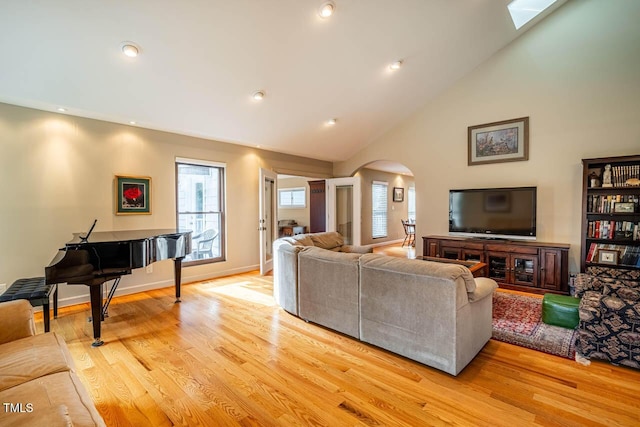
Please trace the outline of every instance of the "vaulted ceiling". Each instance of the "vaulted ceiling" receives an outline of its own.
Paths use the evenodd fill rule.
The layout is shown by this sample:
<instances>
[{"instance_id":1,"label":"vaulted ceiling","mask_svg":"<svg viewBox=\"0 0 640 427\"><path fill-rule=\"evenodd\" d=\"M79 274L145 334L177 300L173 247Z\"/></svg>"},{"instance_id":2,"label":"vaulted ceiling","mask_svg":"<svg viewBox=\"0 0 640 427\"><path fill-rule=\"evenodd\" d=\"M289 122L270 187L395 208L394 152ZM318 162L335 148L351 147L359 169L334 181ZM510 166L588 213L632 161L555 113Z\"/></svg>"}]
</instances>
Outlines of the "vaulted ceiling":
<instances>
[{"instance_id":1,"label":"vaulted ceiling","mask_svg":"<svg viewBox=\"0 0 640 427\"><path fill-rule=\"evenodd\" d=\"M156 0L152 1L94 0L29 1L6 0L0 11L0 102L14 104L67 114L240 144L331 161L347 159L418 109L564 3L560 1L521 29L516 31L507 8L508 0L334 0L335 12L331 17L322 19L317 12L324 0ZM132 42L140 51L135 59L122 55L123 42ZM260 90L266 95L262 101L253 100L253 93ZM388 64L401 59L401 69L392 71ZM333 117L337 122L332 126L325 123Z\"/></svg>"}]
</instances>

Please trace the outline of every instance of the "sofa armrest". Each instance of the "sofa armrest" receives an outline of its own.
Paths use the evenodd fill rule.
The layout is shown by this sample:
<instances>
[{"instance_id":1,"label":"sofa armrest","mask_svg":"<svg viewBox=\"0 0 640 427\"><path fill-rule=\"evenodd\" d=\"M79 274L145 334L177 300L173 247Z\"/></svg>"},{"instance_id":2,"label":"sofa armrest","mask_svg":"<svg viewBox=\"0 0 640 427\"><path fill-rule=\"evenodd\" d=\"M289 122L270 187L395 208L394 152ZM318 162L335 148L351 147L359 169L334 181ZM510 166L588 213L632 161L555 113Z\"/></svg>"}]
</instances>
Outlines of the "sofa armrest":
<instances>
[{"instance_id":1,"label":"sofa armrest","mask_svg":"<svg viewBox=\"0 0 640 427\"><path fill-rule=\"evenodd\" d=\"M347 245L343 245L340 250L341 252L350 253L358 253L360 254L373 253L373 246L369 245L361 246Z\"/></svg>"},{"instance_id":2,"label":"sofa armrest","mask_svg":"<svg viewBox=\"0 0 640 427\"><path fill-rule=\"evenodd\" d=\"M33 308L27 300L15 300L1 303L0 304L0 344L35 335L35 326L33 318Z\"/></svg>"},{"instance_id":3,"label":"sofa armrest","mask_svg":"<svg viewBox=\"0 0 640 427\"><path fill-rule=\"evenodd\" d=\"M475 278L476 286L475 291L467 293L469 301L474 302L479 301L489 296L493 295L493 293L498 286L495 280L483 277Z\"/></svg>"}]
</instances>

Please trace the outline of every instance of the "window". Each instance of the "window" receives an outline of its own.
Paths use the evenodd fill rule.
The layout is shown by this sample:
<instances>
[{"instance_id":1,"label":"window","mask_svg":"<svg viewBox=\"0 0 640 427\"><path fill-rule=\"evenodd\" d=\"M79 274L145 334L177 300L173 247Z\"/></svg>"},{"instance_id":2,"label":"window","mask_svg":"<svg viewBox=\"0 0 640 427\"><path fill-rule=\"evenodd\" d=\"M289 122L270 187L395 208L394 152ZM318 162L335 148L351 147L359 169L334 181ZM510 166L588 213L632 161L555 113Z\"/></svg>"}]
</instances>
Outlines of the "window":
<instances>
[{"instance_id":1,"label":"window","mask_svg":"<svg viewBox=\"0 0 640 427\"><path fill-rule=\"evenodd\" d=\"M558 0L514 0L508 4L507 7L511 16L516 29L520 28L541 13Z\"/></svg>"},{"instance_id":2,"label":"window","mask_svg":"<svg viewBox=\"0 0 640 427\"><path fill-rule=\"evenodd\" d=\"M384 182L374 181L372 185L372 238L378 238L387 237L387 218L388 196L388 183Z\"/></svg>"},{"instance_id":3,"label":"window","mask_svg":"<svg viewBox=\"0 0 640 427\"><path fill-rule=\"evenodd\" d=\"M299 188L293 188L279 189L278 192L279 196L278 199L278 203L280 208L306 208L306 190L303 186Z\"/></svg>"},{"instance_id":4,"label":"window","mask_svg":"<svg viewBox=\"0 0 640 427\"><path fill-rule=\"evenodd\" d=\"M225 260L224 245L225 238L224 221L224 191L225 165L217 163L190 159L176 158L176 177L177 189L176 193L177 217L177 230L182 231L192 231L192 252L185 258L185 262L204 263L221 261Z\"/></svg>"},{"instance_id":5,"label":"window","mask_svg":"<svg viewBox=\"0 0 640 427\"><path fill-rule=\"evenodd\" d=\"M412 186L408 188L407 200L408 202L408 219L415 222L416 216L416 205L415 192L415 188L416 187Z\"/></svg>"}]
</instances>

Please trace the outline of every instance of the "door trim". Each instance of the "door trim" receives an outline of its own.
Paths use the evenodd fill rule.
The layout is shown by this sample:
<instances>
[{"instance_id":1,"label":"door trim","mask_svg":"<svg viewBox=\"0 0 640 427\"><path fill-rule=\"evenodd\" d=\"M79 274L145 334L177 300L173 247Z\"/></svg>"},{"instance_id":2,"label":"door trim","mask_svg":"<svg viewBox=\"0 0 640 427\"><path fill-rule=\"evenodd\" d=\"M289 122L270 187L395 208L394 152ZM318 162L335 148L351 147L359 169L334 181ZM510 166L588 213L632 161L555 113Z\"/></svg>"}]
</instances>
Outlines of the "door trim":
<instances>
[{"instance_id":1,"label":"door trim","mask_svg":"<svg viewBox=\"0 0 640 427\"><path fill-rule=\"evenodd\" d=\"M337 231L337 221L335 217L336 203L336 189L340 186L353 186L352 194L353 212L352 228L353 238L352 244L357 246L361 244L361 226L362 194L361 177L346 177L344 178L338 178L326 179L326 221L327 231Z\"/></svg>"},{"instance_id":2,"label":"door trim","mask_svg":"<svg viewBox=\"0 0 640 427\"><path fill-rule=\"evenodd\" d=\"M259 170L259 216L258 221L260 262L260 274L265 275L273 269L273 254L268 260L268 250L267 245L271 245L272 251L272 243L277 237L277 173L261 168ZM265 184L268 180L273 182L271 197L271 211L270 216L267 212L267 200ZM271 229L271 239L268 239L268 233Z\"/></svg>"}]
</instances>

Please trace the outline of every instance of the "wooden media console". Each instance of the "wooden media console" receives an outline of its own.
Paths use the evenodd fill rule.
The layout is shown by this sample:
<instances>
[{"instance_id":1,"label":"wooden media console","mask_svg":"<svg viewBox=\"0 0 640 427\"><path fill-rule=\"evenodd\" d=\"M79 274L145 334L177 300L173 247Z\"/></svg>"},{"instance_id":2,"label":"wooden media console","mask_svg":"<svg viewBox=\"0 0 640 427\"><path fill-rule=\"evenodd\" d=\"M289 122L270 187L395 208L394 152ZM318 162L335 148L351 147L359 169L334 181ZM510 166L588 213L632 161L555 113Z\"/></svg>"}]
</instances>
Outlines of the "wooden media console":
<instances>
[{"instance_id":1,"label":"wooden media console","mask_svg":"<svg viewBox=\"0 0 640 427\"><path fill-rule=\"evenodd\" d=\"M487 264L487 277L494 279L503 288L541 294L548 293L569 294L568 277L568 244L548 243L528 241L497 240L439 236L424 236L423 241L423 256L463 260L477 261Z\"/></svg>"}]
</instances>

